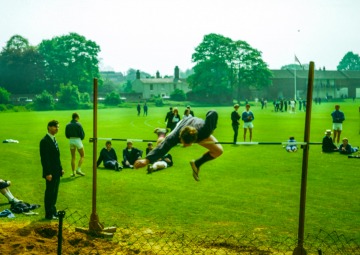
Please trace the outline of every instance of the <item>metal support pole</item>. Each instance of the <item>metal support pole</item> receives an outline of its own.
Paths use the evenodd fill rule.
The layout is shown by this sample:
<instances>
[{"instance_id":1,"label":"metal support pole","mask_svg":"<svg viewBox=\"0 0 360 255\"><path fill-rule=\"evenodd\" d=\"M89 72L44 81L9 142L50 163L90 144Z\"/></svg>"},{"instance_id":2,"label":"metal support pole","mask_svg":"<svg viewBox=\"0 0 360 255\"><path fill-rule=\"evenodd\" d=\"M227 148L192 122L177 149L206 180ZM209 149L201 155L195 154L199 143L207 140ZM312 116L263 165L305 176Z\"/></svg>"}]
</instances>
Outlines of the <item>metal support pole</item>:
<instances>
[{"instance_id":1,"label":"metal support pole","mask_svg":"<svg viewBox=\"0 0 360 255\"><path fill-rule=\"evenodd\" d=\"M58 245L57 254L60 255L62 254L62 239L63 241L62 237L63 225L63 220L65 216L65 211L59 211L58 214L59 219L58 234Z\"/></svg>"},{"instance_id":2,"label":"metal support pole","mask_svg":"<svg viewBox=\"0 0 360 255\"><path fill-rule=\"evenodd\" d=\"M302 175L301 184L300 204L299 217L298 240L298 246L293 250L293 255L306 255L307 253L303 246L304 244L304 228L305 218L306 196L307 183L308 163L309 146L310 134L311 110L312 106L312 96L314 76L314 62L310 62L308 77L307 105L306 110L306 115L304 137L304 142L306 143L303 147Z\"/></svg>"}]
</instances>

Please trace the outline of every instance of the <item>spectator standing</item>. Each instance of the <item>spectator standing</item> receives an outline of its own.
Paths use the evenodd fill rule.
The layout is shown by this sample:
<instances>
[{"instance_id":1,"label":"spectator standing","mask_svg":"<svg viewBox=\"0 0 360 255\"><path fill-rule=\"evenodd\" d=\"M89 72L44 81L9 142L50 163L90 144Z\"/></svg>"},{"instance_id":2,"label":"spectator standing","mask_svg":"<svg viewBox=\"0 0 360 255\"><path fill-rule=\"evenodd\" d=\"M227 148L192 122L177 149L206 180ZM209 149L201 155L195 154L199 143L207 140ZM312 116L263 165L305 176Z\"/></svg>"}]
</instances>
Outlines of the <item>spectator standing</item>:
<instances>
[{"instance_id":1,"label":"spectator standing","mask_svg":"<svg viewBox=\"0 0 360 255\"><path fill-rule=\"evenodd\" d=\"M55 138L55 136L58 132L59 126L59 122L55 120L51 120L48 124L47 128L48 132L40 142L40 153L42 169L42 177L46 180L46 185L44 201L45 207L45 218L49 220L57 219L57 213L56 204L57 200L60 181L60 177L62 177L64 173L60 159L60 154L59 147Z\"/></svg>"},{"instance_id":2,"label":"spectator standing","mask_svg":"<svg viewBox=\"0 0 360 255\"><path fill-rule=\"evenodd\" d=\"M343 112L341 111L340 110L340 105L335 105L335 110L331 113L333 125L333 133L334 131L333 141L338 143L339 144L341 132L342 132L342 124L345 119L345 116Z\"/></svg>"},{"instance_id":3,"label":"spectator standing","mask_svg":"<svg viewBox=\"0 0 360 255\"><path fill-rule=\"evenodd\" d=\"M243 138L244 136L244 142L246 141L246 137L247 129L249 129L250 137L250 142L252 142L252 131L254 126L252 122L254 119L254 115L250 109L250 105L248 104L244 107L246 107L245 112L244 110L241 117L244 122L244 133Z\"/></svg>"},{"instance_id":4,"label":"spectator standing","mask_svg":"<svg viewBox=\"0 0 360 255\"><path fill-rule=\"evenodd\" d=\"M148 112L148 107L146 103L144 103L143 109L144 111L143 116L147 116Z\"/></svg>"},{"instance_id":5,"label":"spectator standing","mask_svg":"<svg viewBox=\"0 0 360 255\"><path fill-rule=\"evenodd\" d=\"M179 114L178 109L175 107L173 110L172 120L171 125L171 131L174 130L177 124L181 119L180 115Z\"/></svg>"},{"instance_id":6,"label":"spectator standing","mask_svg":"<svg viewBox=\"0 0 360 255\"><path fill-rule=\"evenodd\" d=\"M235 145L236 144L238 135L239 124L239 120L241 119L239 112L238 114L239 104L235 104L234 106L234 110L231 114L232 126L234 133L233 141ZM263 102L262 100L261 102Z\"/></svg>"},{"instance_id":7,"label":"spectator standing","mask_svg":"<svg viewBox=\"0 0 360 255\"><path fill-rule=\"evenodd\" d=\"M169 113L168 111L165 118L166 126L166 128L171 130L171 127L173 115L173 109L171 106L169 109Z\"/></svg>"},{"instance_id":8,"label":"spectator standing","mask_svg":"<svg viewBox=\"0 0 360 255\"><path fill-rule=\"evenodd\" d=\"M137 115L140 116L141 110L141 106L139 102L137 105Z\"/></svg>"},{"instance_id":9,"label":"spectator standing","mask_svg":"<svg viewBox=\"0 0 360 255\"><path fill-rule=\"evenodd\" d=\"M85 133L82 126L79 122L79 116L76 112L72 114L72 119L69 124L66 125L65 135L69 140L71 156L71 164L72 172L71 177L75 177L75 168L76 154L76 150L77 150L80 156L77 167L76 174L82 176L86 175L81 171L81 167L83 163L85 154L84 149L84 147L82 141L85 137Z\"/></svg>"}]
</instances>

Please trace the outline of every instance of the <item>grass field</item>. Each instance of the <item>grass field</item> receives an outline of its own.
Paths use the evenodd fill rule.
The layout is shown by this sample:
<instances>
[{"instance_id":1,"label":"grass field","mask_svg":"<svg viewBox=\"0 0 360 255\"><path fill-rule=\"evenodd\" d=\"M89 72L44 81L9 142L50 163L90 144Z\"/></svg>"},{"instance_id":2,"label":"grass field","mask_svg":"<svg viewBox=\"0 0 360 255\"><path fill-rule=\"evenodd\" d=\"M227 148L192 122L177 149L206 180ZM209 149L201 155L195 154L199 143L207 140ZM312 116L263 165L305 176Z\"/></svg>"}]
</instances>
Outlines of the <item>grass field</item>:
<instances>
[{"instance_id":1,"label":"grass field","mask_svg":"<svg viewBox=\"0 0 360 255\"><path fill-rule=\"evenodd\" d=\"M189 165L189 161L200 156L204 151L202 147L194 145L189 148L176 147L171 150L174 161L174 167L148 175L145 169L134 170L128 169L118 172L102 169L98 169L97 212L102 222L120 225L129 224L153 228L177 230L193 234L205 235L235 234L244 230L255 230L267 237L280 236L297 237L298 225L299 201L303 150L293 153L287 153L281 145L262 145L254 146L224 145L224 153L221 157L202 166L200 176L201 180L198 184L193 179ZM92 110L79 110L80 120L85 130L86 136L84 142L86 154L86 159L82 169L86 176L70 178L70 153L64 131L73 111L33 112L8 112L0 113L2 121L0 136L1 140L10 139L20 140L18 144L1 143L0 148L0 178L12 180L12 193L27 202L42 205L37 216L31 216L31 221L44 219L43 196L45 187L39 157L39 141L46 133L47 122L52 119L60 120L60 128L57 138L59 144L65 175L62 179L57 206L61 209L75 210L88 215L91 215L92 187L92 143L88 142L93 133ZM360 170L360 161L337 154L322 154L320 145L311 145L309 154L307 199L305 232L317 232L320 228L329 232L335 231L347 237L360 241ZM152 129L164 126L164 118L169 107L156 108L150 104L148 116L136 116L136 108L102 109L98 111L98 137L156 139ZM251 108L255 116L253 141L270 142L282 142L287 140L289 136L295 136L297 141L302 141L304 136L305 112L287 113L275 113L271 104L265 110L255 105ZM312 112L310 141L321 142L325 130L331 128L331 114L335 103L324 103L313 106ZM346 117L342 137L348 137L351 145L360 146L359 102L346 101L340 103ZM232 141L233 132L231 127L230 114L233 108L229 107L193 107L196 116L203 118L209 109L216 109L219 113L218 128L213 132L219 141L228 142ZM113 146L120 157L126 142L114 142ZM11 221L30 221L28 216L18 215ZM7 209L6 198L1 198L0 210ZM146 143L134 142L135 147L145 150ZM106 141L99 141L98 153ZM239 141L242 141L242 124L239 133ZM181 114L185 107L179 107Z\"/></svg>"}]
</instances>

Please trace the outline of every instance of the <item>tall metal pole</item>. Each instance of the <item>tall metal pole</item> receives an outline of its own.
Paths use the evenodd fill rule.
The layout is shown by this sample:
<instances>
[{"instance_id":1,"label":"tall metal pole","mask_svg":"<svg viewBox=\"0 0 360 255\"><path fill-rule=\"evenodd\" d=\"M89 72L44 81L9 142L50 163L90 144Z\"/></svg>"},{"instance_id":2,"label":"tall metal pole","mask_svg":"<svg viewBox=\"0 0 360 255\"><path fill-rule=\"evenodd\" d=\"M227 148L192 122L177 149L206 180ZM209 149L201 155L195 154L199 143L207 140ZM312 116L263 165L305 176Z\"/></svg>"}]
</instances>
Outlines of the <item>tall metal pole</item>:
<instances>
[{"instance_id":1,"label":"tall metal pole","mask_svg":"<svg viewBox=\"0 0 360 255\"><path fill-rule=\"evenodd\" d=\"M294 98L295 102L297 99L296 94L297 96L296 89L297 91L296 76L296 69L297 69L295 65L294 66Z\"/></svg>"},{"instance_id":2,"label":"tall metal pole","mask_svg":"<svg viewBox=\"0 0 360 255\"><path fill-rule=\"evenodd\" d=\"M307 180L308 166L309 143L310 139L310 126L311 118L312 98L314 75L314 62L310 62L308 77L307 103L306 111L306 115L304 137L304 141L306 143L303 147L302 175L301 184L300 204L299 217L298 240L298 246L294 250L293 255L307 255L306 251L303 246L304 244L304 231L306 199Z\"/></svg>"}]
</instances>

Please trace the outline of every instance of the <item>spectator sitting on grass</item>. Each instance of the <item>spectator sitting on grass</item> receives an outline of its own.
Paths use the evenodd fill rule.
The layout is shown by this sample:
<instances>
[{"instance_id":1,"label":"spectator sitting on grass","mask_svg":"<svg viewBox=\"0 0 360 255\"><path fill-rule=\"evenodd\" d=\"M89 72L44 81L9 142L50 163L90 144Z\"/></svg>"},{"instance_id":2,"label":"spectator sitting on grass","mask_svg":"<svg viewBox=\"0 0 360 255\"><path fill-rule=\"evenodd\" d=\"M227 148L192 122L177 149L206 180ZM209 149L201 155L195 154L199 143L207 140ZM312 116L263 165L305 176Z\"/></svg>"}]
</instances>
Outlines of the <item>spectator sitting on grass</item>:
<instances>
[{"instance_id":1,"label":"spectator sitting on grass","mask_svg":"<svg viewBox=\"0 0 360 255\"><path fill-rule=\"evenodd\" d=\"M358 151L358 147L353 147L348 143L348 139L346 138L345 138L341 141L343 142L339 147L339 152L342 154L351 154Z\"/></svg>"},{"instance_id":2,"label":"spectator sitting on grass","mask_svg":"<svg viewBox=\"0 0 360 255\"><path fill-rule=\"evenodd\" d=\"M22 201L14 197L11 192L9 188L8 188L11 184L11 182L9 181L0 179L0 190L3 195L7 198L10 204L12 204L22 202Z\"/></svg>"}]
</instances>

